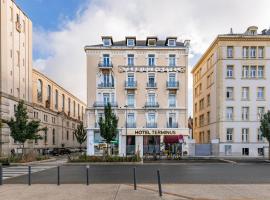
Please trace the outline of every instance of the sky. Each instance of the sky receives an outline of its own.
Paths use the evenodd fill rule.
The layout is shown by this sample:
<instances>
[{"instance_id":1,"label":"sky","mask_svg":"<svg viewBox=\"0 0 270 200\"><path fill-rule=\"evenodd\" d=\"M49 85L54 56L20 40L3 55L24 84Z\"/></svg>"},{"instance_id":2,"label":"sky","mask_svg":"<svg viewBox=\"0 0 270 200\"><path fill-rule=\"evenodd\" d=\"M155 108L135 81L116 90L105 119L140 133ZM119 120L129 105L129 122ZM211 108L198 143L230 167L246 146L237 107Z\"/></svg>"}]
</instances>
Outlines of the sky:
<instances>
[{"instance_id":1,"label":"sky","mask_svg":"<svg viewBox=\"0 0 270 200\"><path fill-rule=\"evenodd\" d=\"M47 75L68 90L86 102L86 58L83 48L86 45L96 44L101 42L100 36L105 35L109 35L113 36L114 40L122 40L125 36L132 35L136 35L140 39L144 39L149 35L157 35L160 39L164 39L168 35L177 36L179 40L183 40L187 39L191 40L191 45L189 59L189 72L210 44L218 34L229 33L231 27L234 33L243 33L247 27L253 25L258 26L259 31L270 27L270 0L206 0L16 0L17 4L23 9L33 22L33 49L34 67ZM192 76L189 74L189 114L192 115Z\"/></svg>"}]
</instances>

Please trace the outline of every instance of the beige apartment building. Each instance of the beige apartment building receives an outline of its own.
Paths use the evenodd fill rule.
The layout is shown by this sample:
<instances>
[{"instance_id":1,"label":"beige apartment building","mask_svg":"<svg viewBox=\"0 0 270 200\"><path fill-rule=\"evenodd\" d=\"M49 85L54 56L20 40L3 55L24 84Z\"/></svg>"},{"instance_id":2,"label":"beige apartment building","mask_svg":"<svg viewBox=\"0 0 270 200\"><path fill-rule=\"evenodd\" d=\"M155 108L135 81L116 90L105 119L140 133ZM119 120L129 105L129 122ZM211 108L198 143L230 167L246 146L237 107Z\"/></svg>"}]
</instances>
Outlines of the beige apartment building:
<instances>
[{"instance_id":1,"label":"beige apartment building","mask_svg":"<svg viewBox=\"0 0 270 200\"><path fill-rule=\"evenodd\" d=\"M114 152L116 152L120 155L132 155L140 151L140 156L162 152L169 148L173 151L182 151L185 149L184 140L189 136L188 123L188 103L187 86L188 76L187 72L188 60L189 41L179 42L176 37L167 37L166 40L161 40L156 37L149 37L145 40L137 40L136 37L127 37L121 41L113 41L113 37L102 37L102 44L85 46L85 50L87 58L87 131L88 138L87 143L87 152L89 156L100 153L100 146L104 143L103 139L100 135L98 124L99 118L104 116L104 105L110 103L115 113L119 119L118 126L119 134L116 139Z\"/></svg>"},{"instance_id":2,"label":"beige apartment building","mask_svg":"<svg viewBox=\"0 0 270 200\"><path fill-rule=\"evenodd\" d=\"M24 100L28 109L30 118L41 120L43 126L49 127L47 133L39 133L43 136L43 141L35 141L37 142L28 141L26 146L35 148L42 150L49 148L65 146L66 147L73 147L78 145L73 139L73 131L79 121L83 120L84 109L86 107L84 103L44 75L32 69L32 22L27 16L16 4L13 0L0 0L0 8L1 6L0 18L1 23L0 32L0 115L2 119L8 119L14 116L14 111L19 100ZM4 124L0 131L0 156L4 156L9 154L11 149L18 147L18 144L14 142L10 135L10 131L6 124Z\"/></svg>"},{"instance_id":3,"label":"beige apartment building","mask_svg":"<svg viewBox=\"0 0 270 200\"><path fill-rule=\"evenodd\" d=\"M270 81L269 77L270 73L269 69L270 61L270 30L263 30L260 34L257 27L251 25L244 33L236 34L231 31L229 34L219 34L192 70L193 78L193 115L194 119L193 128L193 132L196 143L207 144L211 144L210 154L222 156L261 156L266 152L267 144L259 129L261 116L269 109L270 95L269 91Z\"/></svg>"}]
</instances>

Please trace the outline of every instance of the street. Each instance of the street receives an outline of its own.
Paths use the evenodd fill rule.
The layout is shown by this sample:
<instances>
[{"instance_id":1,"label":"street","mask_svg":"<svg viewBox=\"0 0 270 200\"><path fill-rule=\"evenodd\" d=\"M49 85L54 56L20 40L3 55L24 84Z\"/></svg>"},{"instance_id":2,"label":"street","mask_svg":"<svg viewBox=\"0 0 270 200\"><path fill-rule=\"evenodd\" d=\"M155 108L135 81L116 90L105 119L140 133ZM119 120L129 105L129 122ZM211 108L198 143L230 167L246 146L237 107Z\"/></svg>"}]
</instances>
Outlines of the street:
<instances>
[{"instance_id":1,"label":"street","mask_svg":"<svg viewBox=\"0 0 270 200\"><path fill-rule=\"evenodd\" d=\"M148 163L141 165L113 165L109 164L95 165L90 165L89 172L89 180L90 184L133 184L133 168L136 167L137 181L138 184L157 184L157 170L160 170L162 184L270 184L270 176L269 172L270 168L270 164L266 163L238 163L234 164L230 163ZM60 167L60 184L86 184L86 165L73 165L65 164ZM38 172L32 174L31 178L32 180L32 184L57 184L57 166ZM27 184L28 177L26 174L21 176L4 180L4 184Z\"/></svg>"}]
</instances>

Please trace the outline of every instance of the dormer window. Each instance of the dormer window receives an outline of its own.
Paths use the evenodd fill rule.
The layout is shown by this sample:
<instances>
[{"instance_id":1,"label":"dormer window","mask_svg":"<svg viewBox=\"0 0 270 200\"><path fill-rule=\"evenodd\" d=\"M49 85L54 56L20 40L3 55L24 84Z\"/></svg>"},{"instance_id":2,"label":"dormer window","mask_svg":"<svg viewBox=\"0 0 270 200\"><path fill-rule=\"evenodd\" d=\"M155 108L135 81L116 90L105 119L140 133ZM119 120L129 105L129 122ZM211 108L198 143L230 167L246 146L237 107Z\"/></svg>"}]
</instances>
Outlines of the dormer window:
<instances>
[{"instance_id":1,"label":"dormer window","mask_svg":"<svg viewBox=\"0 0 270 200\"><path fill-rule=\"evenodd\" d=\"M135 46L135 39L127 39L127 46Z\"/></svg>"},{"instance_id":2,"label":"dormer window","mask_svg":"<svg viewBox=\"0 0 270 200\"><path fill-rule=\"evenodd\" d=\"M156 46L156 39L149 39L148 42L148 46Z\"/></svg>"},{"instance_id":3,"label":"dormer window","mask_svg":"<svg viewBox=\"0 0 270 200\"><path fill-rule=\"evenodd\" d=\"M176 40L174 39L168 39L168 46L176 46Z\"/></svg>"},{"instance_id":4,"label":"dormer window","mask_svg":"<svg viewBox=\"0 0 270 200\"><path fill-rule=\"evenodd\" d=\"M105 38L107 39L103 39L103 46L111 46L111 39Z\"/></svg>"}]
</instances>

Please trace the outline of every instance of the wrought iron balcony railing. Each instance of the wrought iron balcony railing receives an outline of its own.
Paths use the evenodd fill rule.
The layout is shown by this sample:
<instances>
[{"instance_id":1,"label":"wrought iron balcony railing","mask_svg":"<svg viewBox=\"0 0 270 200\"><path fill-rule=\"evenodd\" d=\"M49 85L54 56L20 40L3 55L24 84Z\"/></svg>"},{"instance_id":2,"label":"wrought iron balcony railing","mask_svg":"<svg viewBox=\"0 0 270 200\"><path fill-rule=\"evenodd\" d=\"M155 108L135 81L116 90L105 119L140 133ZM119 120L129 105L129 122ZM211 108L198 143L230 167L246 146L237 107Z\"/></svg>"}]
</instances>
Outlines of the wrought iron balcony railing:
<instances>
[{"instance_id":1,"label":"wrought iron balcony railing","mask_svg":"<svg viewBox=\"0 0 270 200\"><path fill-rule=\"evenodd\" d=\"M169 123L168 121L167 126L167 128L178 128L178 123L176 122Z\"/></svg>"},{"instance_id":2,"label":"wrought iron balcony railing","mask_svg":"<svg viewBox=\"0 0 270 200\"><path fill-rule=\"evenodd\" d=\"M146 102L145 104L145 108L155 108L159 107L159 106L158 102Z\"/></svg>"},{"instance_id":3,"label":"wrought iron balcony railing","mask_svg":"<svg viewBox=\"0 0 270 200\"><path fill-rule=\"evenodd\" d=\"M167 89L179 89L179 81L167 81L167 85L166 83Z\"/></svg>"},{"instance_id":4,"label":"wrought iron balcony railing","mask_svg":"<svg viewBox=\"0 0 270 200\"><path fill-rule=\"evenodd\" d=\"M157 88L157 83L153 82L155 83L149 82L147 84L147 88Z\"/></svg>"},{"instance_id":5,"label":"wrought iron balcony railing","mask_svg":"<svg viewBox=\"0 0 270 200\"><path fill-rule=\"evenodd\" d=\"M112 68L113 66L112 62L100 62L98 65L99 68L103 68L108 69Z\"/></svg>"},{"instance_id":6,"label":"wrought iron balcony railing","mask_svg":"<svg viewBox=\"0 0 270 200\"><path fill-rule=\"evenodd\" d=\"M96 107L104 107L109 104L112 106L110 107L118 107L118 103L116 102L108 102L96 101L93 106Z\"/></svg>"},{"instance_id":7,"label":"wrought iron balcony railing","mask_svg":"<svg viewBox=\"0 0 270 200\"><path fill-rule=\"evenodd\" d=\"M146 128L157 128L157 123L155 122L147 122L146 124Z\"/></svg>"},{"instance_id":8,"label":"wrought iron balcony railing","mask_svg":"<svg viewBox=\"0 0 270 200\"><path fill-rule=\"evenodd\" d=\"M126 126L127 124L127 128L136 128L136 122L127 122Z\"/></svg>"},{"instance_id":9,"label":"wrought iron balcony railing","mask_svg":"<svg viewBox=\"0 0 270 200\"><path fill-rule=\"evenodd\" d=\"M137 87L137 81L126 81L125 84L125 88L128 89L136 89Z\"/></svg>"},{"instance_id":10,"label":"wrought iron balcony railing","mask_svg":"<svg viewBox=\"0 0 270 200\"><path fill-rule=\"evenodd\" d=\"M114 88L114 83L99 83L98 86L98 88Z\"/></svg>"}]
</instances>

